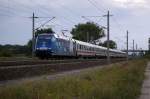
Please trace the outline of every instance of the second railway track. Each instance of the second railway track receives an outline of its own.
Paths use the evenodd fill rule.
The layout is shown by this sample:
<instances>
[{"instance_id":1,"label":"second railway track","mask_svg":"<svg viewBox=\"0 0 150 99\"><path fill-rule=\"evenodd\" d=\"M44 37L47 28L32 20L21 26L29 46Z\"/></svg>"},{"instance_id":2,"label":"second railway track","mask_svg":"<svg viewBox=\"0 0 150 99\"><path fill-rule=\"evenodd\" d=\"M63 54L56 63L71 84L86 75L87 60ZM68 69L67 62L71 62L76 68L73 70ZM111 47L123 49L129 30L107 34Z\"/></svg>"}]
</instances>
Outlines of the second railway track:
<instances>
[{"instance_id":1,"label":"second railway track","mask_svg":"<svg viewBox=\"0 0 150 99\"><path fill-rule=\"evenodd\" d=\"M63 60L25 60L17 61L19 60L15 61L0 61L0 67L4 67L7 66L5 67L10 66L14 66L29 65L33 65L48 64L63 63L77 62L86 61L92 61L101 60L105 60L103 59L67 59Z\"/></svg>"}]
</instances>

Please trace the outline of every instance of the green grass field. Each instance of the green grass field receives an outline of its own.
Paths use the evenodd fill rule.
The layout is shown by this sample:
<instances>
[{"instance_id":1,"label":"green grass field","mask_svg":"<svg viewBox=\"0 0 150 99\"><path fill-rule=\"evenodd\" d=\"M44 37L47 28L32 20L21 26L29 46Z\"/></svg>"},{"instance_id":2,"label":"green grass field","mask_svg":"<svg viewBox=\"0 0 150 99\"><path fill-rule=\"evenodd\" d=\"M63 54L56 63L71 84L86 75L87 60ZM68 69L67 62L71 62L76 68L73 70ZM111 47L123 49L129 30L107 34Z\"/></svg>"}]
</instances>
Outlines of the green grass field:
<instances>
[{"instance_id":1,"label":"green grass field","mask_svg":"<svg viewBox=\"0 0 150 99\"><path fill-rule=\"evenodd\" d=\"M140 94L141 85L144 78L144 72L146 65L146 60L133 60L135 61L131 61L128 63L114 64L112 67L94 70L92 70L87 73L88 72L79 74L81 75L71 76L72 75L63 78L51 81L46 81L48 80L36 82L27 82L21 85L16 85L10 86L0 87L0 99L137 99L137 98Z\"/></svg>"}]
</instances>

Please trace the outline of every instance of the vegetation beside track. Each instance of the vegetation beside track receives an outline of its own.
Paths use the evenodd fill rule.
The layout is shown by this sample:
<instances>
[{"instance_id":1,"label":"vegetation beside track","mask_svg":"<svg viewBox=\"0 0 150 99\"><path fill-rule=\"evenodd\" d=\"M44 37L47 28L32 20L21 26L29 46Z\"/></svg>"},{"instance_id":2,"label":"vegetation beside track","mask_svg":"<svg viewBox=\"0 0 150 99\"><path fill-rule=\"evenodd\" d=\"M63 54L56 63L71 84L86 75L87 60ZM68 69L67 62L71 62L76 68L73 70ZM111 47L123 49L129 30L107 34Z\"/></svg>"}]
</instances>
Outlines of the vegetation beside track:
<instances>
[{"instance_id":1,"label":"vegetation beside track","mask_svg":"<svg viewBox=\"0 0 150 99\"><path fill-rule=\"evenodd\" d=\"M146 65L146 60L135 60L128 63L115 64L111 67L102 69L92 70L85 73L81 73L80 75L73 76L69 76L59 79L51 81L46 81L48 80L36 82L30 82L19 85L7 86L0 87L0 99L137 99L137 98L140 93L142 82L144 78L144 72Z\"/></svg>"}]
</instances>

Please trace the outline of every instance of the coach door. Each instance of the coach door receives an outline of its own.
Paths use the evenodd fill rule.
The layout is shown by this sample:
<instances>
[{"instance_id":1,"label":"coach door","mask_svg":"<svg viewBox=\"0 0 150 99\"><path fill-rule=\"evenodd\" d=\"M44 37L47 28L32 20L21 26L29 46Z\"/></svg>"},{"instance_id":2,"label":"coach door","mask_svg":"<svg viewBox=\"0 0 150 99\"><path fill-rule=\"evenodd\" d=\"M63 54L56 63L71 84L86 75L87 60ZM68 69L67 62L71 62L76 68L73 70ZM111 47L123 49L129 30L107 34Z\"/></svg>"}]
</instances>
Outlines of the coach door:
<instances>
[{"instance_id":1,"label":"coach door","mask_svg":"<svg viewBox=\"0 0 150 99\"><path fill-rule=\"evenodd\" d=\"M75 57L77 53L76 52L77 49L76 48L77 44L76 46L76 41L73 41L73 53Z\"/></svg>"}]
</instances>

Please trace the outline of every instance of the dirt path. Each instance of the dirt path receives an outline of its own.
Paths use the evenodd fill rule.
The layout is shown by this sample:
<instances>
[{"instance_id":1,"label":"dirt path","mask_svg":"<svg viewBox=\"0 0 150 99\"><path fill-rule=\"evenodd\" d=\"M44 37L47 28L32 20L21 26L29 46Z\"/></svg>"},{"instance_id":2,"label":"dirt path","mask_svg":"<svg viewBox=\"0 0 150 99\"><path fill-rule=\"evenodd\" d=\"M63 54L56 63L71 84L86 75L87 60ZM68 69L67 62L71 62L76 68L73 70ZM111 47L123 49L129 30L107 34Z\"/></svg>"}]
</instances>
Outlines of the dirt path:
<instances>
[{"instance_id":1,"label":"dirt path","mask_svg":"<svg viewBox=\"0 0 150 99\"><path fill-rule=\"evenodd\" d=\"M146 77L144 81L142 86L141 95L139 99L150 99L150 62L149 62L146 69L145 74Z\"/></svg>"}]
</instances>

